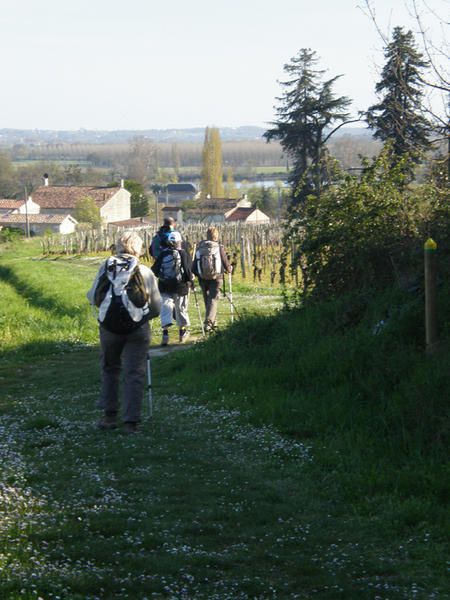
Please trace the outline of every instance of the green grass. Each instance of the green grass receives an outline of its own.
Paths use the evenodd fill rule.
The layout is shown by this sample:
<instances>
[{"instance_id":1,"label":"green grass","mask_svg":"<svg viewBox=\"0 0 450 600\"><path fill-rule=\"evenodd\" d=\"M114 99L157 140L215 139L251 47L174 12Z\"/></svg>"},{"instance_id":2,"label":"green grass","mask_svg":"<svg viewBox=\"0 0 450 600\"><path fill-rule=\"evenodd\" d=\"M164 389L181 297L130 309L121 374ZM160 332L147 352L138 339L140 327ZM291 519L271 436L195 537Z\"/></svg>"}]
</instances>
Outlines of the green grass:
<instances>
[{"instance_id":1,"label":"green grass","mask_svg":"<svg viewBox=\"0 0 450 600\"><path fill-rule=\"evenodd\" d=\"M0 598L90 599L101 598L246 599L293 598L397 600L446 598L448 503L448 354L445 344L439 354L425 358L421 345L421 300L392 293L279 314L280 291L253 287L250 282L235 281L235 298L244 317L229 328L229 304L222 298L220 310L221 333L190 349L153 361L154 417L137 437L94 430L99 379L96 322L83 298L99 263L93 258L40 260L36 241L0 250L0 343ZM390 306L390 320L377 336L373 327ZM193 322L196 314L195 303L191 302ZM156 344L160 330L154 325Z\"/></svg>"},{"instance_id":2,"label":"green grass","mask_svg":"<svg viewBox=\"0 0 450 600\"><path fill-rule=\"evenodd\" d=\"M40 356L44 345L58 353L62 347L67 349L97 342L97 323L93 312L86 300L86 294L103 257L83 256L46 258L41 256L39 240L25 240L21 243L6 245L0 255L0 292L4 303L0 315L0 331L1 353L5 360L18 352L23 356ZM237 276L233 284L233 301L238 313L243 315L272 313L283 304L280 289L267 287L263 284L256 285ZM197 300L202 318L204 313L201 291L197 285L196 297L191 293L190 311L193 339L201 338L201 326L195 299ZM231 319L230 302L224 296L219 305L218 316L219 325L225 326ZM153 321L154 344L159 344L161 336L159 319ZM226 293L230 292L226 281Z\"/></svg>"}]
</instances>

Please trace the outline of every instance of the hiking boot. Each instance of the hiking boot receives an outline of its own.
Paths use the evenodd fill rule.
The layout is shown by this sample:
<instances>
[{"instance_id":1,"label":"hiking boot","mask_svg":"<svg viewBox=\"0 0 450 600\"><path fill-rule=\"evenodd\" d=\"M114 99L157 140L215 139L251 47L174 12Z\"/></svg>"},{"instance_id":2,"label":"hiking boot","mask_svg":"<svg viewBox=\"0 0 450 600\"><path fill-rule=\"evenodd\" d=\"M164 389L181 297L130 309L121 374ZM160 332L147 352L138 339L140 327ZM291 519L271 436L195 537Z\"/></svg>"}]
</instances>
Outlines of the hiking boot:
<instances>
[{"instance_id":1,"label":"hiking boot","mask_svg":"<svg viewBox=\"0 0 450 600\"><path fill-rule=\"evenodd\" d=\"M169 342L169 333L167 329L164 329L162 334L162 338L161 345L163 346L167 346Z\"/></svg>"},{"instance_id":2,"label":"hiking boot","mask_svg":"<svg viewBox=\"0 0 450 600\"><path fill-rule=\"evenodd\" d=\"M105 430L109 430L117 428L117 419L116 415L105 415L98 421L96 425L98 429Z\"/></svg>"},{"instance_id":3,"label":"hiking boot","mask_svg":"<svg viewBox=\"0 0 450 600\"><path fill-rule=\"evenodd\" d=\"M215 331L216 327L211 321L207 321L205 324L205 333L212 333Z\"/></svg>"},{"instance_id":4,"label":"hiking boot","mask_svg":"<svg viewBox=\"0 0 450 600\"><path fill-rule=\"evenodd\" d=\"M139 432L139 428L138 423L134 422L125 422L123 428L124 433L129 434L134 434Z\"/></svg>"},{"instance_id":5,"label":"hiking boot","mask_svg":"<svg viewBox=\"0 0 450 600\"><path fill-rule=\"evenodd\" d=\"M188 330L184 328L180 328L179 333L179 342L181 343L185 342L188 338L190 334L189 334Z\"/></svg>"}]
</instances>

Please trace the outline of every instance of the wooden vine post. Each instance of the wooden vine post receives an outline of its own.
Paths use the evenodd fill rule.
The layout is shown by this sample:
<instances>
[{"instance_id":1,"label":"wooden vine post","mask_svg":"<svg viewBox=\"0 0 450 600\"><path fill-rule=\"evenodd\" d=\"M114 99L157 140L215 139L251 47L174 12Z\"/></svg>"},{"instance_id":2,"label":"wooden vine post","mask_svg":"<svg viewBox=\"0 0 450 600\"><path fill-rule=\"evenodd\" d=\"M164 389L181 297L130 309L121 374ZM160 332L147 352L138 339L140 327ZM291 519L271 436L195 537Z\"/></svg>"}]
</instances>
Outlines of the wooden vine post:
<instances>
[{"instance_id":1,"label":"wooden vine post","mask_svg":"<svg viewBox=\"0 0 450 600\"><path fill-rule=\"evenodd\" d=\"M244 280L246 275L245 258L245 245L244 238L245 237L241 236L240 242L241 254L241 258L240 256L241 262L241 266L242 276Z\"/></svg>"},{"instance_id":2,"label":"wooden vine post","mask_svg":"<svg viewBox=\"0 0 450 600\"><path fill-rule=\"evenodd\" d=\"M429 238L424 245L424 261L425 283L425 326L426 352L431 353L435 351L437 346L438 338L437 311L437 244L433 239Z\"/></svg>"}]
</instances>

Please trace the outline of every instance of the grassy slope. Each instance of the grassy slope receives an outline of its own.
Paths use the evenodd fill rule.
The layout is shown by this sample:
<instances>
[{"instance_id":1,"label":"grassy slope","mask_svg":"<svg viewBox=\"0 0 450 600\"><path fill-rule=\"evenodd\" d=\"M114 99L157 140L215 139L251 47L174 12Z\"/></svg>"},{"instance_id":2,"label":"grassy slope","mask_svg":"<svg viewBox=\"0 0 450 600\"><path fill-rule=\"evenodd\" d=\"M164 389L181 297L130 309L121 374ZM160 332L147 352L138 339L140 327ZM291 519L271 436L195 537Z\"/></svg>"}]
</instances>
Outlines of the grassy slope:
<instances>
[{"instance_id":1,"label":"grassy slope","mask_svg":"<svg viewBox=\"0 0 450 600\"><path fill-rule=\"evenodd\" d=\"M241 409L253 423L272 423L282 432L323 449L321 455L330 470L330 481L334 481L347 501L354 502L364 511L374 509L398 527L426 527L433 520L439 527L446 523L449 482L446 455L448 436L448 391L450 383L447 347L443 347L440 353L427 359L416 340L420 299L408 306L405 299L389 297L390 303L403 302L380 334L372 335L379 303L389 299L378 297L367 309L368 317L355 327L349 324L345 306L332 305L290 312L273 318L253 318L224 332L206 346L198 346L187 356L172 356L163 366L163 374L177 372L177 389L182 393L196 395L202 403Z\"/></svg>"},{"instance_id":2,"label":"grassy slope","mask_svg":"<svg viewBox=\"0 0 450 600\"><path fill-rule=\"evenodd\" d=\"M355 301L266 318L248 317L206 343L154 363L156 418L139 439L101 436L92 429L93 403L98 386L95 324L82 297L96 267L87 261L41 261L24 258L36 252L32 245L19 247L23 257L3 253L0 272L2 353L0 407L2 478L7 485L0 498L9 518L3 521L0 563L7 575L0 588L6 598L35 597L36 589L44 598L145 597L198 598L444 598L446 504L448 500L448 467L445 461L446 397L449 382L447 350L426 361L419 346L421 301L388 295L369 303ZM249 421L257 426L271 424L290 438L312 447L313 461L304 461L302 446L248 426ZM373 327L388 304L392 312L388 326L374 337ZM240 409L233 417L222 409ZM352 324L365 313L360 325ZM222 301L222 321L227 305Z\"/></svg>"}]
</instances>

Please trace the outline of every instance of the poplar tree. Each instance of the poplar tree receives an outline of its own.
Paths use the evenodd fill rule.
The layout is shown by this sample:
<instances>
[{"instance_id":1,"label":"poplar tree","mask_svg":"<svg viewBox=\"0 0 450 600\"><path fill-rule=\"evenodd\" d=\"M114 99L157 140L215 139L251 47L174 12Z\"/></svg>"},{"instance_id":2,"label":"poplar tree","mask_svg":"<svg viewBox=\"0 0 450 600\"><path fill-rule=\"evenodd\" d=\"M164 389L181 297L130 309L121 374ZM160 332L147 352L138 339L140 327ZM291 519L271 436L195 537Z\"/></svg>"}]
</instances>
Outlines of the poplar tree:
<instances>
[{"instance_id":1,"label":"poplar tree","mask_svg":"<svg viewBox=\"0 0 450 600\"><path fill-rule=\"evenodd\" d=\"M225 193L227 198L234 199L238 198L238 191L234 181L233 170L231 166L228 166L226 172L226 176Z\"/></svg>"},{"instance_id":2,"label":"poplar tree","mask_svg":"<svg viewBox=\"0 0 450 600\"><path fill-rule=\"evenodd\" d=\"M288 77L287 81L279 82L284 89L283 94L277 98L279 104L275 108L278 119L271 124L275 126L264 133L266 141L278 140L293 166L289 176L293 192L293 201L297 202L312 193L320 194L323 181L321 163L324 156L326 142L339 127L348 121L349 113L345 111L352 101L345 96L337 97L332 89L339 76L323 81L325 71L317 69L318 58L315 51L304 48L283 67Z\"/></svg>"},{"instance_id":3,"label":"poplar tree","mask_svg":"<svg viewBox=\"0 0 450 600\"><path fill-rule=\"evenodd\" d=\"M402 27L395 27L391 42L386 45L385 52L386 62L382 70L380 81L376 85L375 91L381 98L380 102L370 107L367 112L367 121L369 126L374 132L374 137L385 142L390 141L394 160L400 159L404 155L408 153L413 162L419 162L421 154L429 147L428 137L431 126L422 113L423 86L422 81L422 70L426 68L427 64L422 55L416 48L413 33L409 31L405 32Z\"/></svg>"},{"instance_id":4,"label":"poplar tree","mask_svg":"<svg viewBox=\"0 0 450 600\"><path fill-rule=\"evenodd\" d=\"M219 129L214 127L206 127L203 147L202 152L201 192L201 197L204 198L208 195L212 197L224 197L222 159L222 147Z\"/></svg>"},{"instance_id":5,"label":"poplar tree","mask_svg":"<svg viewBox=\"0 0 450 600\"><path fill-rule=\"evenodd\" d=\"M177 143L173 143L171 147L171 152L172 164L177 181L179 180L181 165L180 157L179 148Z\"/></svg>"}]
</instances>

